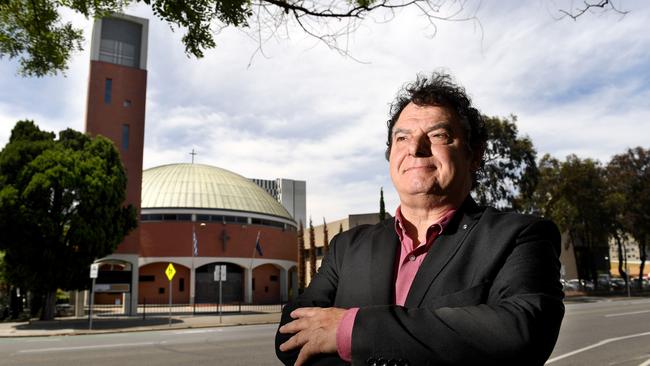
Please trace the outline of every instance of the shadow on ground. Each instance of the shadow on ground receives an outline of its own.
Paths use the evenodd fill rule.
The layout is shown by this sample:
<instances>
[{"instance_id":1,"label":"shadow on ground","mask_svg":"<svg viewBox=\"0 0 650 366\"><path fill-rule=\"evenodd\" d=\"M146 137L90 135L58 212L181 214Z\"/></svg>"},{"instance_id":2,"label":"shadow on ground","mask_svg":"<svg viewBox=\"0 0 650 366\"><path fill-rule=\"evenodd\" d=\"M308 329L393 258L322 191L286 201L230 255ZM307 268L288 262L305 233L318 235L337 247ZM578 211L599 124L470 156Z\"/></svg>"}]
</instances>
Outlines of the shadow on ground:
<instances>
[{"instance_id":1,"label":"shadow on ground","mask_svg":"<svg viewBox=\"0 0 650 366\"><path fill-rule=\"evenodd\" d=\"M122 319L93 319L92 330L125 329L139 327L147 327L164 325L169 324L169 318L152 318L144 320L140 318ZM62 330L66 329L79 330L88 330L89 326L88 319L59 319L61 320L45 321L32 320L28 323L15 326L16 330ZM172 324L179 324L184 322L182 320L172 318Z\"/></svg>"}]
</instances>

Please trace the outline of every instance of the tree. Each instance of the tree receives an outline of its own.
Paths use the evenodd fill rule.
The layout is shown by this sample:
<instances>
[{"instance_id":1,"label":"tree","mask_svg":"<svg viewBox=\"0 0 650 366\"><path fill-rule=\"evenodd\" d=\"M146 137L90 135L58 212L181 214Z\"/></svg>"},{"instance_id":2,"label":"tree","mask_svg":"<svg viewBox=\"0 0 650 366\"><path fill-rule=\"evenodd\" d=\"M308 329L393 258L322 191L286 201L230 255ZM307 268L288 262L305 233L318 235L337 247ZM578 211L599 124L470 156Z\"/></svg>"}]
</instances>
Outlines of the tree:
<instances>
[{"instance_id":1,"label":"tree","mask_svg":"<svg viewBox=\"0 0 650 366\"><path fill-rule=\"evenodd\" d=\"M478 179L479 186L475 188L474 193L476 199L480 204L493 206L504 209L526 210L525 204L532 194L537 184L538 172L536 161L536 151L529 137L519 137L516 125L517 117L513 115L506 118L484 116L488 137L485 153L485 163Z\"/></svg>"},{"instance_id":2,"label":"tree","mask_svg":"<svg viewBox=\"0 0 650 366\"><path fill-rule=\"evenodd\" d=\"M329 248L329 237L328 233L327 224L325 219L323 216L323 237L324 235L323 244L323 256L324 258L327 253Z\"/></svg>"},{"instance_id":3,"label":"tree","mask_svg":"<svg viewBox=\"0 0 650 366\"><path fill-rule=\"evenodd\" d=\"M131 205L124 207L126 176L118 153L110 140L102 137L92 138L79 132L69 129L60 132L58 139L54 139L54 133L41 131L32 121L19 121L13 129L9 142L0 153L0 230L3 234L0 240L0 250L4 250L8 277L13 284L30 290L38 302L44 303L41 319L51 319L54 314L54 301L57 288L69 290L86 288L88 284L88 268L94 260L112 253L127 233L136 226L136 212Z\"/></svg>"},{"instance_id":4,"label":"tree","mask_svg":"<svg viewBox=\"0 0 650 366\"><path fill-rule=\"evenodd\" d=\"M306 267L305 258L305 251L304 228L301 219L299 223L298 240L298 264L297 268L298 276L298 288L300 293L306 286L306 280L305 276L306 272L305 267Z\"/></svg>"},{"instance_id":5,"label":"tree","mask_svg":"<svg viewBox=\"0 0 650 366\"><path fill-rule=\"evenodd\" d=\"M314 228L310 217L309 226L309 265L310 281L313 280L317 270L316 265L316 256L315 237Z\"/></svg>"},{"instance_id":6,"label":"tree","mask_svg":"<svg viewBox=\"0 0 650 366\"><path fill-rule=\"evenodd\" d=\"M607 173L608 183L618 199L616 220L619 228L632 236L638 244L641 263L639 277L642 278L647 254L648 242L650 238L650 214L648 210L650 206L650 149L646 150L640 146L613 157L607 167ZM639 286L643 285L640 280Z\"/></svg>"},{"instance_id":7,"label":"tree","mask_svg":"<svg viewBox=\"0 0 650 366\"><path fill-rule=\"evenodd\" d=\"M581 159L574 155L569 155L563 163L548 155L544 155L539 164L539 181L529 203L542 216L553 219L562 232L567 234L570 241L574 246L579 279L592 279L596 284L598 272L609 272L609 263L606 259L609 254L608 237L612 226L613 214L609 211L609 207L606 203L608 190L604 178L604 171L599 162L589 159Z\"/></svg>"},{"instance_id":8,"label":"tree","mask_svg":"<svg viewBox=\"0 0 650 366\"><path fill-rule=\"evenodd\" d=\"M383 187L380 187L380 193L379 212L379 220L381 221L385 220L386 216L386 213L384 200Z\"/></svg>"}]
</instances>

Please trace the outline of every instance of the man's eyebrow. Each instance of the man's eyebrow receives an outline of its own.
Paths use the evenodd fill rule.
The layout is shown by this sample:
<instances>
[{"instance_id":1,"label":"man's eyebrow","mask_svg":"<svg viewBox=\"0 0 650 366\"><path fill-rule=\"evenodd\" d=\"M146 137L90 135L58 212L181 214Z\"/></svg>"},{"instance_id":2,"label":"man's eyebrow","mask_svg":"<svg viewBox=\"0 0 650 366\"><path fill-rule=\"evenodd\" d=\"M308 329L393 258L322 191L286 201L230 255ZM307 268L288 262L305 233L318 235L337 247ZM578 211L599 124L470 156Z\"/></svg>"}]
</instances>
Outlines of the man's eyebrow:
<instances>
[{"instance_id":1,"label":"man's eyebrow","mask_svg":"<svg viewBox=\"0 0 650 366\"><path fill-rule=\"evenodd\" d=\"M428 133L432 131L440 129L444 129L448 131L452 131L452 125L450 122L446 121L442 121L434 124L426 128L426 133ZM399 133L410 133L413 131L410 129L400 128L396 128L395 130L394 128L392 135L394 136Z\"/></svg>"}]
</instances>

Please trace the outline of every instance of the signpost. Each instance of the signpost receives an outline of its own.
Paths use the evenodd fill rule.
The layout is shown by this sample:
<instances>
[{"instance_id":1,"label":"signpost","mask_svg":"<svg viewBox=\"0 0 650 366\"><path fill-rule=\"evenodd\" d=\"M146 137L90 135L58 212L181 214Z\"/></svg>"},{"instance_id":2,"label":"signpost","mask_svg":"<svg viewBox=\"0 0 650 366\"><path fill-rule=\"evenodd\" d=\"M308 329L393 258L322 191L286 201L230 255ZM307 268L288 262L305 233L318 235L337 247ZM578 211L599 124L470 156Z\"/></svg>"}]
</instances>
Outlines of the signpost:
<instances>
[{"instance_id":1,"label":"signpost","mask_svg":"<svg viewBox=\"0 0 650 366\"><path fill-rule=\"evenodd\" d=\"M98 276L98 272L99 264L97 263L93 263L90 267L90 277L92 280L91 288L90 293L89 319L89 330L92 330L92 318L94 299L94 291L96 279Z\"/></svg>"},{"instance_id":2,"label":"signpost","mask_svg":"<svg viewBox=\"0 0 650 366\"><path fill-rule=\"evenodd\" d=\"M219 315L220 323L222 323L222 282L225 282L227 274L226 265L216 265L214 271L214 281L218 281L219 283Z\"/></svg>"},{"instance_id":3,"label":"signpost","mask_svg":"<svg viewBox=\"0 0 650 366\"><path fill-rule=\"evenodd\" d=\"M170 262L165 271L165 273L169 281L169 325L171 328L172 308L172 280L176 272L176 271L172 263L171 264Z\"/></svg>"}]
</instances>

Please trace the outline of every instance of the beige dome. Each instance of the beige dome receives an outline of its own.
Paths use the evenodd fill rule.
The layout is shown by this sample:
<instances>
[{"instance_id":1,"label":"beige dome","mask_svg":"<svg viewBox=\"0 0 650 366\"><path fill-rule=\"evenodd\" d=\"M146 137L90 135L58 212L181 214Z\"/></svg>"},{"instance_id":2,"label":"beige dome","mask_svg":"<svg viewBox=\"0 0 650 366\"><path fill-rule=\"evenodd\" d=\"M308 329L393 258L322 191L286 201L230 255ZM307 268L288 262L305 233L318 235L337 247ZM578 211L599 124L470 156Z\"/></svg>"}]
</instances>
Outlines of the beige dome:
<instances>
[{"instance_id":1,"label":"beige dome","mask_svg":"<svg viewBox=\"0 0 650 366\"><path fill-rule=\"evenodd\" d=\"M248 179L230 171L212 166L200 164L172 164L155 167L143 171L141 209L164 208L186 208L219 209L259 213L282 217L292 220L291 216L283 206L264 190Z\"/></svg>"}]
</instances>

